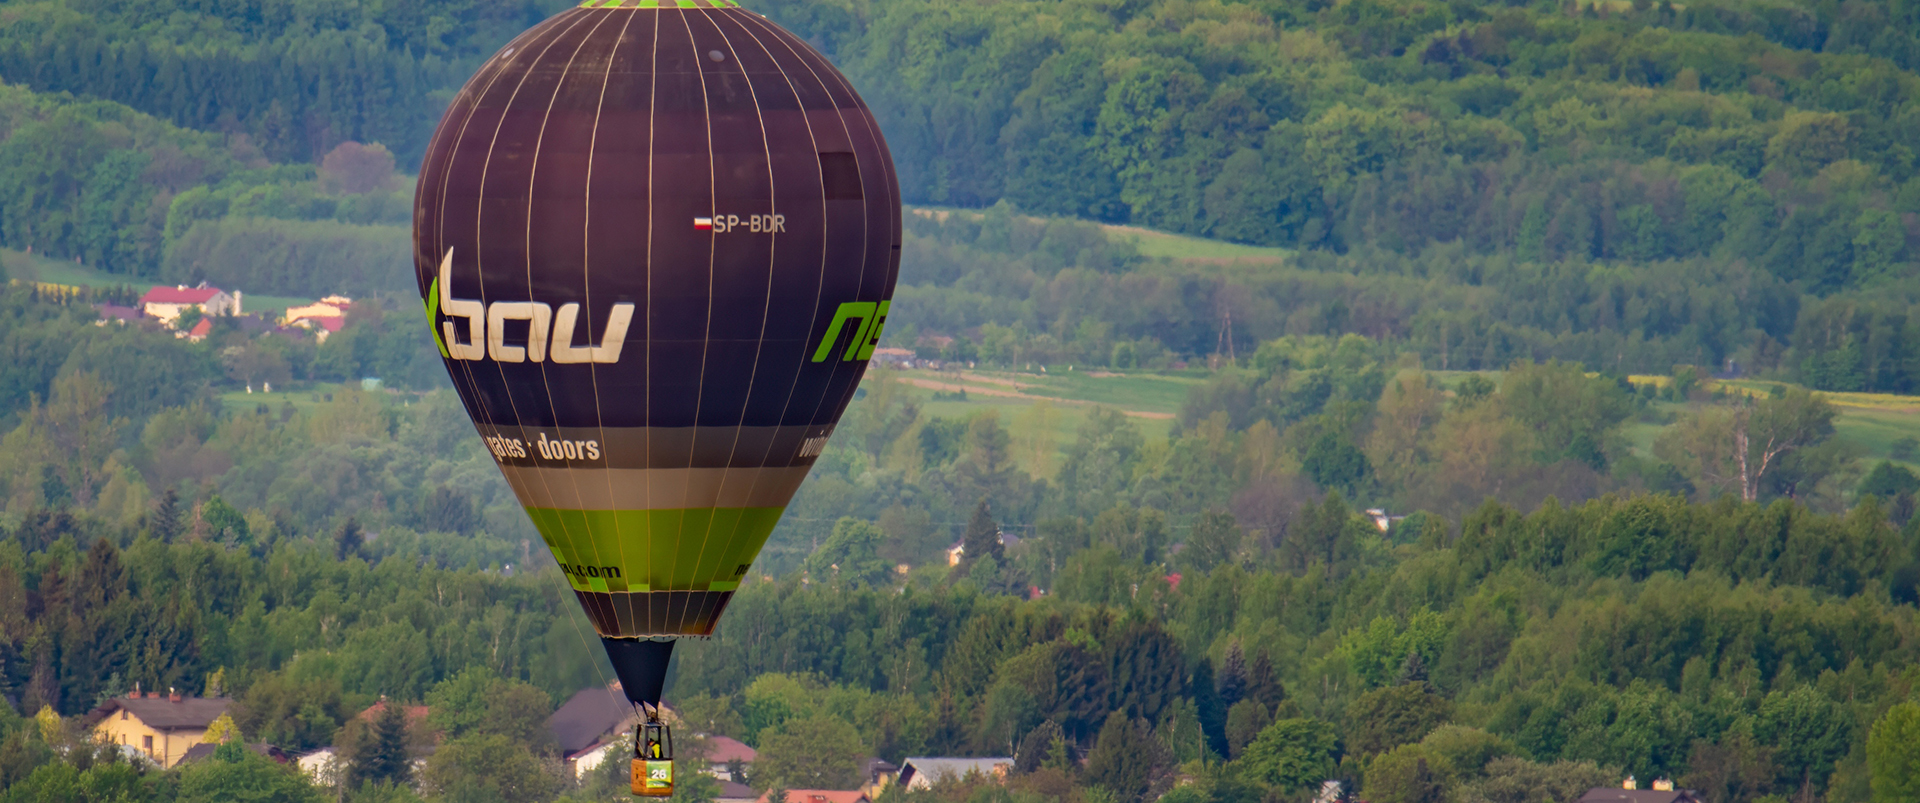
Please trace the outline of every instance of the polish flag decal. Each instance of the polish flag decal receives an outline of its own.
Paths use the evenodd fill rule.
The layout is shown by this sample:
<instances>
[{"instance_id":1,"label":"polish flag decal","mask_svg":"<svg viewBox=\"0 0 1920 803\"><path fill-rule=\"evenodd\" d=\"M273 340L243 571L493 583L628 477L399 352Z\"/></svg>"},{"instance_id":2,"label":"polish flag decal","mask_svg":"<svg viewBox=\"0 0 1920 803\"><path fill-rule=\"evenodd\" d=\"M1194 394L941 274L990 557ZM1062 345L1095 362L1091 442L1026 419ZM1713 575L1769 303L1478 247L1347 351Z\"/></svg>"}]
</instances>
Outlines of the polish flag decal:
<instances>
[{"instance_id":1,"label":"polish flag decal","mask_svg":"<svg viewBox=\"0 0 1920 803\"><path fill-rule=\"evenodd\" d=\"M696 230L711 230L713 225L713 220L709 217L697 217L693 219L693 225Z\"/></svg>"}]
</instances>

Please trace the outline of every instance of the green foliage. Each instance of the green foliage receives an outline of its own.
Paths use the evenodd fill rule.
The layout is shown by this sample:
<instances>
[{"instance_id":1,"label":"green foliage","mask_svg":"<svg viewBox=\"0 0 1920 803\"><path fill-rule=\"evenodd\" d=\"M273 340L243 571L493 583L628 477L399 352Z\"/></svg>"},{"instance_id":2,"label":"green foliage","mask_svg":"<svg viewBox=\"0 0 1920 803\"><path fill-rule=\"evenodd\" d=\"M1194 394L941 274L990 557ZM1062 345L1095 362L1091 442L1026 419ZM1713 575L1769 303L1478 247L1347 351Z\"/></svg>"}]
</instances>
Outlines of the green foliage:
<instances>
[{"instance_id":1,"label":"green foliage","mask_svg":"<svg viewBox=\"0 0 1920 803\"><path fill-rule=\"evenodd\" d=\"M561 783L554 768L523 746L498 733L492 734L477 734L451 739L441 744L428 760L423 773L426 786L434 794L445 799L484 801L503 803L532 803L551 799Z\"/></svg>"},{"instance_id":2,"label":"green foliage","mask_svg":"<svg viewBox=\"0 0 1920 803\"><path fill-rule=\"evenodd\" d=\"M1293 792L1317 787L1333 768L1338 744L1333 727L1319 720L1304 718L1291 718L1277 721L1267 727L1246 748L1237 762L1250 777L1261 783L1285 792Z\"/></svg>"},{"instance_id":3,"label":"green foliage","mask_svg":"<svg viewBox=\"0 0 1920 803\"><path fill-rule=\"evenodd\" d=\"M759 752L754 764L753 780L756 788L843 789L854 788L864 781L863 766L859 763L864 753L861 736L854 726L837 718L817 714L809 717L789 719L762 730L759 735Z\"/></svg>"},{"instance_id":4,"label":"green foliage","mask_svg":"<svg viewBox=\"0 0 1920 803\"><path fill-rule=\"evenodd\" d=\"M347 777L351 785L380 784L406 785L412 778L411 756L408 747L408 722L404 706L384 701L379 710L371 720L362 738L346 752L350 770Z\"/></svg>"},{"instance_id":5,"label":"green foliage","mask_svg":"<svg viewBox=\"0 0 1920 803\"><path fill-rule=\"evenodd\" d=\"M1875 802L1905 800L1920 796L1920 704L1905 702L1892 707L1874 725L1866 746L1868 763L1871 768L1873 796Z\"/></svg>"},{"instance_id":6,"label":"green foliage","mask_svg":"<svg viewBox=\"0 0 1920 803\"><path fill-rule=\"evenodd\" d=\"M1084 776L1089 784L1104 789L1123 803L1136 803L1157 798L1166 789L1173 759L1168 748L1143 720L1132 720L1119 710L1108 716L1087 759Z\"/></svg>"},{"instance_id":7,"label":"green foliage","mask_svg":"<svg viewBox=\"0 0 1920 803\"><path fill-rule=\"evenodd\" d=\"M1235 703L1228 709L1224 725L1225 740L1228 746L1228 757L1235 759L1240 758L1248 744L1258 737L1273 721L1272 713L1268 706L1254 699L1244 699Z\"/></svg>"},{"instance_id":8,"label":"green foliage","mask_svg":"<svg viewBox=\"0 0 1920 803\"><path fill-rule=\"evenodd\" d=\"M1542 764L1515 757L1496 758L1487 765L1485 778L1464 785L1461 799L1482 803L1537 803L1544 800L1553 803L1572 803L1592 789L1617 784L1621 776L1614 769L1601 767L1590 761L1560 761Z\"/></svg>"},{"instance_id":9,"label":"green foliage","mask_svg":"<svg viewBox=\"0 0 1920 803\"><path fill-rule=\"evenodd\" d=\"M1371 691L1356 697L1346 709L1347 732L1346 747L1352 752L1363 757L1371 757L1405 745L1420 741L1452 716L1452 706L1423 683L1415 682Z\"/></svg>"},{"instance_id":10,"label":"green foliage","mask_svg":"<svg viewBox=\"0 0 1920 803\"><path fill-rule=\"evenodd\" d=\"M1379 800L1385 803L1438 803L1445 800L1448 777L1452 770L1450 765L1419 744L1404 744L1374 758L1367 766L1365 790L1369 800Z\"/></svg>"},{"instance_id":11,"label":"green foliage","mask_svg":"<svg viewBox=\"0 0 1920 803\"><path fill-rule=\"evenodd\" d=\"M348 716L339 678L313 675L311 669L318 661L297 662L285 669L256 678L239 698L235 720L242 733L251 735L255 740L296 752L331 744L335 733Z\"/></svg>"},{"instance_id":12,"label":"green foliage","mask_svg":"<svg viewBox=\"0 0 1920 803\"><path fill-rule=\"evenodd\" d=\"M206 281L216 286L238 287L265 293L313 296L340 293L358 296L403 290L404 272L392 268L406 260L411 236L405 227L393 225L369 225L324 220L253 217L224 217L195 222L171 241L160 274L176 281Z\"/></svg>"},{"instance_id":13,"label":"green foliage","mask_svg":"<svg viewBox=\"0 0 1920 803\"><path fill-rule=\"evenodd\" d=\"M1883 460L1863 479L1856 492L1862 495L1872 495L1890 498L1905 494L1911 495L1920 491L1920 479L1910 469Z\"/></svg>"},{"instance_id":14,"label":"green foliage","mask_svg":"<svg viewBox=\"0 0 1920 803\"><path fill-rule=\"evenodd\" d=\"M868 586L885 583L893 570L880 558L879 548L885 533L874 523L844 516L835 525L827 541L807 559L803 567L808 574L822 582L842 584L852 587Z\"/></svg>"},{"instance_id":15,"label":"green foliage","mask_svg":"<svg viewBox=\"0 0 1920 803\"><path fill-rule=\"evenodd\" d=\"M1796 785L1810 783L1816 789L1823 788L1835 760L1843 756L1851 739L1851 720L1840 706L1812 688L1800 687L1787 692L1773 691L1761 702L1755 727L1755 736L1760 742L1774 747L1774 762L1784 783Z\"/></svg>"},{"instance_id":16,"label":"green foliage","mask_svg":"<svg viewBox=\"0 0 1920 803\"><path fill-rule=\"evenodd\" d=\"M1471 779L1484 777L1490 762L1517 754L1518 748L1511 741L1478 728L1449 724L1432 729L1420 742L1422 748L1445 767L1453 777Z\"/></svg>"},{"instance_id":17,"label":"green foliage","mask_svg":"<svg viewBox=\"0 0 1920 803\"><path fill-rule=\"evenodd\" d=\"M544 724L554 708L546 692L514 679L502 678L483 666L471 666L435 685L426 695L429 724L449 737L458 737L474 734L495 734L505 736L515 743L542 750L551 748L551 735Z\"/></svg>"},{"instance_id":18,"label":"green foliage","mask_svg":"<svg viewBox=\"0 0 1920 803\"><path fill-rule=\"evenodd\" d=\"M188 765L180 770L178 780L179 800L197 803L215 803L219 801L283 801L287 803L319 803L325 798L299 772L297 767L281 764L247 749L236 742L224 745L209 759Z\"/></svg>"}]
</instances>

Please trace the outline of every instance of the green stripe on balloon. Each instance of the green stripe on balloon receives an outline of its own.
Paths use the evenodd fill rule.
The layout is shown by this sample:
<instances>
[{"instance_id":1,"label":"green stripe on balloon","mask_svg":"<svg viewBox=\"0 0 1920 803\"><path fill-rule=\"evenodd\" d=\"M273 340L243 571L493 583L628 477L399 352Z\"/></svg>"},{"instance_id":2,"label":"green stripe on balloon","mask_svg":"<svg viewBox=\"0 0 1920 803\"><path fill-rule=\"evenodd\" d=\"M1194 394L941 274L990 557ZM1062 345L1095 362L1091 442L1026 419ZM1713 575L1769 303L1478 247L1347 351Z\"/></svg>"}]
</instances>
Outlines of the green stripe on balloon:
<instances>
[{"instance_id":1,"label":"green stripe on balloon","mask_svg":"<svg viewBox=\"0 0 1920 803\"><path fill-rule=\"evenodd\" d=\"M783 513L785 506L750 508L702 508L655 510L577 510L528 507L527 512L576 590L605 592L728 591L736 589Z\"/></svg>"}]
</instances>

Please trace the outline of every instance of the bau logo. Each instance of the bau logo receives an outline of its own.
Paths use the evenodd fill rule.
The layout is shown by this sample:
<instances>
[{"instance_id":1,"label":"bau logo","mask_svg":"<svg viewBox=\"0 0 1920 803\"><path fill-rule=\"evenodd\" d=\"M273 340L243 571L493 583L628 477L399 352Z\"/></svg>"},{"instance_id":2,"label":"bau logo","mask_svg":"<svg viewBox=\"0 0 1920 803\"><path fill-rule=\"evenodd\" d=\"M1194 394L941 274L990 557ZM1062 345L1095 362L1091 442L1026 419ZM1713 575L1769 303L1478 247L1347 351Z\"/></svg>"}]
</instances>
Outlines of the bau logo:
<instances>
[{"instance_id":1,"label":"bau logo","mask_svg":"<svg viewBox=\"0 0 1920 803\"><path fill-rule=\"evenodd\" d=\"M447 251L424 301L429 324L442 356L454 360L493 360L500 363L551 362L562 364L618 363L638 305L630 301L611 305L599 344L575 345L576 329L580 327L581 303L565 303L556 308L541 301L493 301L454 298L450 290L453 249ZM839 361L867 361L877 346L888 315L890 301L840 303L811 356L811 362L827 362L844 337L846 344ZM507 321L527 321L525 342L508 342Z\"/></svg>"},{"instance_id":2,"label":"bau logo","mask_svg":"<svg viewBox=\"0 0 1920 803\"><path fill-rule=\"evenodd\" d=\"M429 321L443 357L462 360L492 359L503 363L538 362L549 361L562 364L597 363L617 363L637 305L630 302L616 303L611 308L600 344L575 345L575 331L582 311L579 303L563 303L556 312L549 304L533 301L498 301L488 304L479 300L457 299L450 296L452 251L448 249L425 301ZM525 345L511 345L506 342L506 321L528 321L528 333ZM466 338L462 341L460 321L464 319Z\"/></svg>"}]
</instances>

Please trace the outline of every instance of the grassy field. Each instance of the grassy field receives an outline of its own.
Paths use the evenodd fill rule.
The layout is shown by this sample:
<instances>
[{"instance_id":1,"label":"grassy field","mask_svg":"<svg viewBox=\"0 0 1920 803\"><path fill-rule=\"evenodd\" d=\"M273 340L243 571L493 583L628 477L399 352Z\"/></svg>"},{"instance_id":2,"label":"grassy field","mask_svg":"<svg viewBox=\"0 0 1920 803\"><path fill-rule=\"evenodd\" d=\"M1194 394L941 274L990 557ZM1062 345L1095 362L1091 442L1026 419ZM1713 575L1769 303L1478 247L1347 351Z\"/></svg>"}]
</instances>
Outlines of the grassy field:
<instances>
[{"instance_id":1,"label":"grassy field","mask_svg":"<svg viewBox=\"0 0 1920 803\"><path fill-rule=\"evenodd\" d=\"M9 249L0 249L0 264L9 279L93 288L129 286L139 293L156 284L155 280L104 272L68 261L54 260ZM276 320L288 307L309 304L312 299L244 294L241 307L244 313L265 315L269 320Z\"/></svg>"},{"instance_id":2,"label":"grassy field","mask_svg":"<svg viewBox=\"0 0 1920 803\"><path fill-rule=\"evenodd\" d=\"M1920 396L1902 396L1890 394L1823 392L1823 396L1840 411L1835 426L1838 437L1862 447L1867 462L1874 463L1892 458L1889 453L1892 442L1904 437L1920 438ZM1751 380L1733 380L1709 383L1738 389L1756 395L1766 395L1779 383ZM1909 462L1905 465L1920 469L1920 462Z\"/></svg>"},{"instance_id":3,"label":"grassy field","mask_svg":"<svg viewBox=\"0 0 1920 803\"><path fill-rule=\"evenodd\" d=\"M987 371L943 371L917 370L885 372L884 376L907 386L907 391L920 400L925 415L946 418L964 418L988 411L995 411L1013 436L1013 455L1023 469L1040 476L1050 476L1059 464L1059 452L1071 444L1092 410L1100 405L1127 413L1150 441L1164 439L1171 430L1173 419L1190 389L1205 381L1203 377L1154 373L1066 370L1067 366L1049 366L1047 373ZM883 374L870 372L868 382L878 381Z\"/></svg>"},{"instance_id":4,"label":"grassy field","mask_svg":"<svg viewBox=\"0 0 1920 803\"><path fill-rule=\"evenodd\" d=\"M1207 381L1202 372L1169 375L1145 372L1065 371L1050 365L1048 373L982 371L940 372L922 370L891 372L893 378L909 385L928 415L958 419L994 409L1025 449L1015 449L1022 466L1045 476L1058 466L1059 454L1037 454L1036 428L1043 428L1058 448L1069 446L1095 404L1126 411L1149 439L1165 438L1189 390ZM1920 397L1879 394L1826 393L1839 412L1835 424L1838 437L1861 447L1864 469L1889 457L1890 444L1902 437L1920 438ZM1670 422L1687 411L1686 403L1652 401L1648 414L1622 428L1635 453L1651 457L1653 443ZM1746 380L1721 382L1708 380L1707 390L1722 387L1765 395L1780 383ZM1442 386L1451 389L1476 372L1450 371L1430 373ZM1663 384L1665 377L1633 377L1635 384ZM1499 384L1502 372L1477 372ZM1907 464L1920 470L1920 461Z\"/></svg>"},{"instance_id":5,"label":"grassy field","mask_svg":"<svg viewBox=\"0 0 1920 803\"><path fill-rule=\"evenodd\" d=\"M1105 225L1105 229L1111 234L1132 240L1144 256L1182 260L1221 261L1248 260L1279 262L1292 253L1286 248L1254 246L1175 234L1131 226Z\"/></svg>"},{"instance_id":6,"label":"grassy field","mask_svg":"<svg viewBox=\"0 0 1920 803\"><path fill-rule=\"evenodd\" d=\"M1249 261L1278 263L1293 253L1287 248L1255 246L1177 234L1128 225L1099 224L1105 231L1117 238L1131 240L1142 255L1153 258L1215 262ZM943 219L950 214L966 215L976 219L982 214L979 210L924 206L908 206L908 213Z\"/></svg>"},{"instance_id":7,"label":"grassy field","mask_svg":"<svg viewBox=\"0 0 1920 803\"><path fill-rule=\"evenodd\" d=\"M0 249L0 267L4 267L7 278L31 282L39 282L96 288L123 285L143 287L151 284L146 280L124 275L111 274L68 261L56 260L11 249Z\"/></svg>"}]
</instances>

